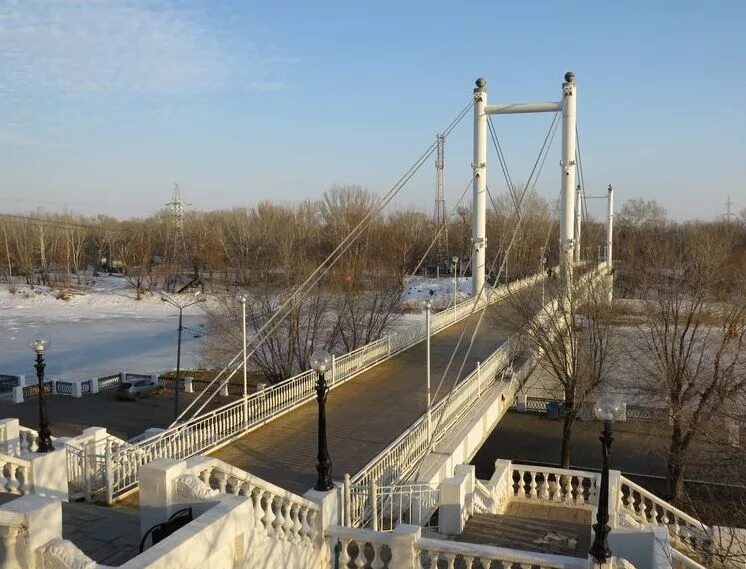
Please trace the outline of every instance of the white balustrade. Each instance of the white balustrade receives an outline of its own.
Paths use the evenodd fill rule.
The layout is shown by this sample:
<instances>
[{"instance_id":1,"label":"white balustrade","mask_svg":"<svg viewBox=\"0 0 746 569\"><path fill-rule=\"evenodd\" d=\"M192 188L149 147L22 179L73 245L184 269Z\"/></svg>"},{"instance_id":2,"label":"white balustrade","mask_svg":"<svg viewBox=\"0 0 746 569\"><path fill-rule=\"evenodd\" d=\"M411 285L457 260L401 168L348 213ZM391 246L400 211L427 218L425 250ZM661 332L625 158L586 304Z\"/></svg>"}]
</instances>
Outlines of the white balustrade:
<instances>
[{"instance_id":1,"label":"white balustrade","mask_svg":"<svg viewBox=\"0 0 746 569\"><path fill-rule=\"evenodd\" d=\"M475 567L509 567L513 569L533 569L537 567L544 569L588 569L588 560L572 557L528 552L506 548L449 541L425 538L421 538L415 543L421 568L428 569L445 567L452 569L456 567L468 569Z\"/></svg>"},{"instance_id":2,"label":"white balustrade","mask_svg":"<svg viewBox=\"0 0 746 569\"><path fill-rule=\"evenodd\" d=\"M600 485L600 474L584 471L512 464L510 481L512 488L512 499L549 502L565 505L588 507L597 506L598 492Z\"/></svg>"},{"instance_id":3,"label":"white balustrade","mask_svg":"<svg viewBox=\"0 0 746 569\"><path fill-rule=\"evenodd\" d=\"M32 470L30 461L21 458L4 455L0 455L0 492L23 495L33 492L33 484L30 479Z\"/></svg>"},{"instance_id":4,"label":"white balustrade","mask_svg":"<svg viewBox=\"0 0 746 569\"><path fill-rule=\"evenodd\" d=\"M401 560L395 559L392 549L393 541L391 533L331 525L326 531L326 538L330 541L329 546L334 552L333 556L338 556L340 569L356 568L360 569L368 567L379 569L386 567L405 567L396 563ZM333 559L331 567L335 566Z\"/></svg>"},{"instance_id":5,"label":"white balustrade","mask_svg":"<svg viewBox=\"0 0 746 569\"><path fill-rule=\"evenodd\" d=\"M630 525L637 526L646 525L666 527L673 544L688 547L702 554L708 554L712 544L709 527L626 478L621 476L618 494L617 511L622 514L622 521Z\"/></svg>"},{"instance_id":6,"label":"white balustrade","mask_svg":"<svg viewBox=\"0 0 746 569\"><path fill-rule=\"evenodd\" d=\"M481 481L475 478L475 482L473 498L474 511L478 513L489 514L493 514L497 513L497 506L494 489L490 488Z\"/></svg>"},{"instance_id":7,"label":"white balustrade","mask_svg":"<svg viewBox=\"0 0 746 569\"><path fill-rule=\"evenodd\" d=\"M312 546L320 535L318 526L319 506L315 503L272 484L258 477L217 459L198 458L191 464L187 463L187 473L194 474L207 485L221 494L227 494L245 496L251 500L256 527L262 529L274 539Z\"/></svg>"}]
</instances>

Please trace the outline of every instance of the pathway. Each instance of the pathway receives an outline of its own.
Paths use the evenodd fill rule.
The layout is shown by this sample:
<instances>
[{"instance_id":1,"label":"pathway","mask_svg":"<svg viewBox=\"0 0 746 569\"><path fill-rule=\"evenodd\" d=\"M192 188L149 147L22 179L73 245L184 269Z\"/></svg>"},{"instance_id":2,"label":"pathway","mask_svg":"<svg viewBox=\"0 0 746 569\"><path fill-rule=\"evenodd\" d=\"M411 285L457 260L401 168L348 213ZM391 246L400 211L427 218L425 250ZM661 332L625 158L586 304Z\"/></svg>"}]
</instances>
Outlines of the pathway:
<instances>
[{"instance_id":1,"label":"pathway","mask_svg":"<svg viewBox=\"0 0 746 569\"><path fill-rule=\"evenodd\" d=\"M425 341L409 349L374 367L330 392L327 401L327 426L329 450L333 463L333 479L341 480L345 473L354 474L360 470L426 411ZM317 402L313 400L216 451L211 455L291 491L301 493L312 487L316 479L317 425ZM467 333L438 398L448 393L475 325L464 320L442 331L431 339L431 355L433 395L463 328L467 326ZM509 337L510 331L494 322L489 312L482 322L462 376L468 375L476 366L477 362L485 359Z\"/></svg>"}]
</instances>

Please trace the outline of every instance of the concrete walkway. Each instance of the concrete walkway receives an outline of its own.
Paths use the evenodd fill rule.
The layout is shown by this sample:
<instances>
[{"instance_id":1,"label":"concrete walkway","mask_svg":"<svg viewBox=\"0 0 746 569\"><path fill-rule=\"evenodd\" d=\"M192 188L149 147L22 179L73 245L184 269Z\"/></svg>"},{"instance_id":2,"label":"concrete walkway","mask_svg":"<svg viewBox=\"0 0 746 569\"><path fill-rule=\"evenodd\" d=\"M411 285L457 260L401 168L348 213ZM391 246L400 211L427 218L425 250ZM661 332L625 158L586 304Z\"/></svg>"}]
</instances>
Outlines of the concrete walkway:
<instances>
[{"instance_id":1,"label":"concrete walkway","mask_svg":"<svg viewBox=\"0 0 746 569\"><path fill-rule=\"evenodd\" d=\"M96 562L110 566L120 566L138 554L140 538L140 524L138 507L106 507L81 503L62 502L62 537L71 541L87 555ZM0 492L0 505L7 503L21 496Z\"/></svg>"},{"instance_id":2,"label":"concrete walkway","mask_svg":"<svg viewBox=\"0 0 746 569\"><path fill-rule=\"evenodd\" d=\"M330 392L327 401L327 425L329 450L333 464L333 479L341 480L345 473L355 474L424 413L426 408L425 341L421 343L382 363ZM311 488L316 480L317 426L317 404L314 400L271 422L212 454L216 457L296 493L302 493ZM462 321L441 332L431 339L431 355L433 395L463 328L468 328L465 338L438 398L446 395L453 383L475 325ZM483 361L509 337L510 332L496 324L488 312L481 325L462 376L468 375L476 366L477 361Z\"/></svg>"}]
</instances>

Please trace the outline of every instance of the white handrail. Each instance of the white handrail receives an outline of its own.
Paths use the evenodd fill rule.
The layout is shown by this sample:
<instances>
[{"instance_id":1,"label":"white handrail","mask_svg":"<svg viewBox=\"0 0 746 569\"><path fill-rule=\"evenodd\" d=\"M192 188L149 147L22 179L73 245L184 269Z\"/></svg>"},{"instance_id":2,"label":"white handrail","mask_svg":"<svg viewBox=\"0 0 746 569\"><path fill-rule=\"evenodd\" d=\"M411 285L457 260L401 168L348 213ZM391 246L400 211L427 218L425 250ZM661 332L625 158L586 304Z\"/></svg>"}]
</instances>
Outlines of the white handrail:
<instances>
[{"instance_id":1,"label":"white handrail","mask_svg":"<svg viewBox=\"0 0 746 569\"><path fill-rule=\"evenodd\" d=\"M528 568L536 566L548 569L588 569L588 560L560 555L536 553L502 547L457 542L426 538L421 538L416 543L417 550L430 554L437 554L441 553L464 557L470 559L478 558L483 561L490 560L501 561L510 565L517 564Z\"/></svg>"},{"instance_id":2,"label":"white handrail","mask_svg":"<svg viewBox=\"0 0 746 569\"><path fill-rule=\"evenodd\" d=\"M622 475L620 481L619 504L625 512L635 515L633 509L622 503L623 495L621 491L621 486L627 486L632 491L638 492L641 496L646 498L663 509L681 519L694 527L705 531L709 530L708 526L690 515L678 509L674 506L652 493Z\"/></svg>"}]
</instances>

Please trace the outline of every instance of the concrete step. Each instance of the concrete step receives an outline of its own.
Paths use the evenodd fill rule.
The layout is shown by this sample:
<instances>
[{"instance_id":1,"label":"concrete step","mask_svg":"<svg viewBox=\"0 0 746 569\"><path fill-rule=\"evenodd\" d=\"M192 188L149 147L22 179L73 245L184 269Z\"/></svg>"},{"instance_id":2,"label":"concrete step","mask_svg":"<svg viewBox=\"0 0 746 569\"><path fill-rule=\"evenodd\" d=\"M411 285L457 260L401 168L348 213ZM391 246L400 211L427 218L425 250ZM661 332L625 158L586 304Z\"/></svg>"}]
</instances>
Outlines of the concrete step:
<instances>
[{"instance_id":1,"label":"concrete step","mask_svg":"<svg viewBox=\"0 0 746 569\"><path fill-rule=\"evenodd\" d=\"M458 541L505 547L516 549L586 558L590 543L591 528L587 525L520 517L507 515L475 514L468 521L462 534L454 538Z\"/></svg>"}]
</instances>

